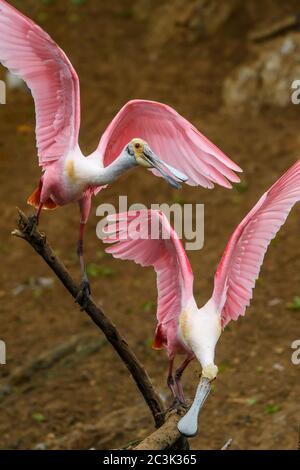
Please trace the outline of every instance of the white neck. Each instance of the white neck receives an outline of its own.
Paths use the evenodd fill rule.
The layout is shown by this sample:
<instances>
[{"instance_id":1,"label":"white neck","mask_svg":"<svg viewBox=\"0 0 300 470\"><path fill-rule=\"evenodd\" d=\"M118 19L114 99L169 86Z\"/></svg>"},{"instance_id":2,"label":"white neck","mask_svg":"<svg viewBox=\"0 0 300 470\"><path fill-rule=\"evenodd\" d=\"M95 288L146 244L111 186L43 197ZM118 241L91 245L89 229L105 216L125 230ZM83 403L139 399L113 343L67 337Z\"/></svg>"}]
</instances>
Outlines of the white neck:
<instances>
[{"instance_id":1,"label":"white neck","mask_svg":"<svg viewBox=\"0 0 300 470\"><path fill-rule=\"evenodd\" d=\"M187 308L185 313L186 317L181 317L180 325L181 327L181 334L186 343L193 352L200 363L202 367L204 375L208 375L211 380L211 373L215 373L217 369L214 365L214 359L215 347L221 333L221 319L214 302L211 298L202 308L198 309L193 303Z\"/></svg>"},{"instance_id":2,"label":"white neck","mask_svg":"<svg viewBox=\"0 0 300 470\"><path fill-rule=\"evenodd\" d=\"M124 149L120 155L109 165L103 168L101 165L101 160L100 155L95 153L87 157L78 159L76 163L76 176L86 181L87 184L91 186L102 186L113 182L120 176L128 170L138 165L135 160L135 159L128 154L125 149Z\"/></svg>"}]
</instances>

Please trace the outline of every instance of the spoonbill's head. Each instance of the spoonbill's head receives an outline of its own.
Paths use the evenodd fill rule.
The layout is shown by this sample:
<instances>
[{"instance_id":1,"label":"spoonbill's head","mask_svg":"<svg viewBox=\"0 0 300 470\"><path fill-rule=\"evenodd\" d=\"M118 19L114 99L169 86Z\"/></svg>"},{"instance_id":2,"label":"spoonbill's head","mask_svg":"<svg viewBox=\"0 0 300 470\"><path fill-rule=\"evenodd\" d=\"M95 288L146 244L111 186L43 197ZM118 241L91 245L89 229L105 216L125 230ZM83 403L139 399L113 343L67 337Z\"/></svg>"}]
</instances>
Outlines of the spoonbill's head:
<instances>
[{"instance_id":1,"label":"spoonbill's head","mask_svg":"<svg viewBox=\"0 0 300 470\"><path fill-rule=\"evenodd\" d=\"M126 150L129 155L134 157L136 164L149 169L156 169L171 186L177 189L182 188L180 183L188 180L188 177L178 170L170 165L161 160L144 140L139 138L135 138L127 145Z\"/></svg>"}]
</instances>

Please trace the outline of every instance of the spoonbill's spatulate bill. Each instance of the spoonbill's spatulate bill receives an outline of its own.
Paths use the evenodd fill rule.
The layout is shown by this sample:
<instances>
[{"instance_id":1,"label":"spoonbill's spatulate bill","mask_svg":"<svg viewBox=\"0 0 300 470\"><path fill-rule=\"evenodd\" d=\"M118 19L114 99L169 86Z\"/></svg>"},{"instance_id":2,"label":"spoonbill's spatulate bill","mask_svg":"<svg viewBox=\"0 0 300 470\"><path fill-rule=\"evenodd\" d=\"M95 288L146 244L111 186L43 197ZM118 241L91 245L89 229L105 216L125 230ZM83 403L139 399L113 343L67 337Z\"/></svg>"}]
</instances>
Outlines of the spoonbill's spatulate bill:
<instances>
[{"instance_id":1,"label":"spoonbill's spatulate bill","mask_svg":"<svg viewBox=\"0 0 300 470\"><path fill-rule=\"evenodd\" d=\"M234 173L242 170L185 119L170 107L153 101L137 100L131 101L123 107L105 131L95 152L86 158L82 153L78 143L80 123L80 96L79 79L67 56L43 30L4 0L0 0L0 62L23 79L31 90L35 102L36 118L36 134L39 162L44 171L37 188L27 201L37 208L37 215L31 219L33 227L38 223L41 209L51 209L77 201L80 208L80 233L78 246L82 275L81 298L86 299L90 292L83 259L83 242L84 230L90 213L92 196L108 184L114 181L127 170L139 165L151 169L153 173L164 177L167 182L176 188L180 188L180 182L210 188L216 183L225 187L231 187L230 182L238 182L240 178ZM161 155L162 160L156 155Z\"/></svg>"},{"instance_id":2,"label":"spoonbill's spatulate bill","mask_svg":"<svg viewBox=\"0 0 300 470\"><path fill-rule=\"evenodd\" d=\"M166 348L169 359L168 385L175 399L184 402L183 390L180 380L184 370L192 359L197 358L202 367L202 374L193 405L177 426L185 436L194 436L197 432L198 414L210 390L210 382L216 378L218 369L214 362L215 347L222 330L230 320L236 320L240 315L244 315L252 297L252 291L269 244L285 221L292 207L300 198L300 159L262 196L254 207L238 226L231 236L215 275L213 295L202 308L198 309L193 294L193 273L181 242L163 213L156 211L131 212L108 217L109 221L115 223L105 226L106 235L105 242L114 244L105 250L116 258L132 260L143 266L153 266L157 275L158 300L157 317L158 322L153 347L157 349ZM169 238L147 239L151 225L158 223L163 234L168 234ZM173 363L176 354L184 354L186 358L173 377ZM131 235L130 222L136 222L139 217L140 236L135 232Z\"/></svg>"}]
</instances>

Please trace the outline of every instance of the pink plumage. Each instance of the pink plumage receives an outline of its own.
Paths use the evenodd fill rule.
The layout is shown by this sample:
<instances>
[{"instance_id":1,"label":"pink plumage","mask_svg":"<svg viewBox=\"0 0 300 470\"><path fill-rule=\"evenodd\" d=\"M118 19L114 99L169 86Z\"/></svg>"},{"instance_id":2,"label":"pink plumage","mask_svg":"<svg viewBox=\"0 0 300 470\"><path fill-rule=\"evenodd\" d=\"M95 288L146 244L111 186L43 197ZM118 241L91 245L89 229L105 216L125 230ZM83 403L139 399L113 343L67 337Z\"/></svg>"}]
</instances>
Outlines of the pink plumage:
<instances>
[{"instance_id":1,"label":"pink plumage","mask_svg":"<svg viewBox=\"0 0 300 470\"><path fill-rule=\"evenodd\" d=\"M0 0L0 60L9 70L22 78L31 90L35 102L36 116L36 135L40 165L44 167L62 157L70 150L75 148L77 144L80 124L80 102L79 81L76 73L66 55L55 43L45 31L5 1Z\"/></svg>"},{"instance_id":2,"label":"pink plumage","mask_svg":"<svg viewBox=\"0 0 300 470\"><path fill-rule=\"evenodd\" d=\"M300 162L298 161L263 195L255 206L237 227L230 239L216 273L213 297L218 306L222 305L222 326L224 327L231 319L236 320L240 315L244 315L252 297L252 292L262 264L268 246L284 223L292 207L300 198Z\"/></svg>"},{"instance_id":3,"label":"pink plumage","mask_svg":"<svg viewBox=\"0 0 300 470\"><path fill-rule=\"evenodd\" d=\"M36 133L38 152L40 165L44 167L67 155L69 151L77 148L80 125L80 88L78 76L71 63L65 54L46 32L4 0L0 0L0 61L12 72L23 78L31 90L35 102L36 116ZM109 125L102 137L98 148L99 160L105 168L116 159L126 144L136 136L150 143L154 150L163 156L165 162L174 166L186 174L190 185L198 185L208 188L213 188L215 183L230 189L231 182L236 183L241 180L234 172L243 171L190 123L169 106L158 102L143 100L132 100L123 107ZM156 175L160 175L156 170L152 170Z\"/></svg>"},{"instance_id":4,"label":"pink plumage","mask_svg":"<svg viewBox=\"0 0 300 470\"><path fill-rule=\"evenodd\" d=\"M108 220L116 223L106 228L107 237L104 242L118 242L105 250L116 258L134 261L142 266L153 266L157 275L157 287L158 291L157 308L157 316L158 326L157 331L162 331L159 326L163 327L163 331L175 321L177 323L182 308L193 295L193 273L181 241L176 233L170 225L165 215L159 211L144 210L136 212L119 214L115 217L109 215ZM160 239L150 239L151 226L158 226ZM137 238L135 234L130 235L130 227L141 231ZM141 221L141 228L136 225L137 221Z\"/></svg>"},{"instance_id":5,"label":"pink plumage","mask_svg":"<svg viewBox=\"0 0 300 470\"><path fill-rule=\"evenodd\" d=\"M176 167L188 176L187 184L194 185L199 185L209 189L213 188L215 183L231 189L231 182L236 183L241 180L233 171L242 172L241 168L233 162L217 147L202 134L189 122L168 105L153 101L143 100L132 100L123 107L108 126L101 139L98 150L103 159L103 165L107 166L115 160L126 143L137 136L150 143L154 151L162 155L165 162ZM157 175L157 170L151 170Z\"/></svg>"},{"instance_id":6,"label":"pink plumage","mask_svg":"<svg viewBox=\"0 0 300 470\"><path fill-rule=\"evenodd\" d=\"M179 189L182 182L211 189L215 183L230 188L232 182L238 182L239 178L235 173L241 169L227 157L183 117L170 107L153 101L135 100L126 104L112 121L103 135L96 151L86 157L82 153L78 142L80 123L80 89L78 77L71 63L65 54L46 32L4 0L0 0L0 62L26 82L34 98L36 114L36 138L38 150L39 162L44 171L37 188L28 199L28 203L37 209L36 215L30 217L31 231L38 223L42 209L52 209L77 201L80 209L80 234L78 245L82 278L81 291L85 292L84 298L90 292L83 257L83 239L85 227L90 213L92 196L114 181L126 171L138 165L151 169L156 175L162 176L172 186Z\"/></svg>"},{"instance_id":7,"label":"pink plumage","mask_svg":"<svg viewBox=\"0 0 300 470\"><path fill-rule=\"evenodd\" d=\"M115 221L115 225L107 226L104 243L115 243L106 250L116 258L132 260L143 266L153 266L157 275L158 302L157 315L158 324L155 344L166 348L170 362L168 380L168 384L175 399L183 401L184 397L180 380L183 371L195 356L202 366L202 376L204 380L199 386L192 410L181 423L179 427L187 435L194 435L197 426L195 419L207 395L207 383L216 378L218 370L214 362L215 347L223 327L232 319L236 320L240 315L244 315L252 297L252 293L269 243L284 223L293 205L300 200L300 159L265 193L232 234L215 275L213 295L203 307L198 309L193 296L193 276L190 265L181 242L165 216L160 211L142 211L109 217L109 221ZM176 354L186 354L186 359L173 377L173 362ZM149 237L149 227L158 219L161 235L154 239ZM168 235L167 239L162 238L163 233Z\"/></svg>"}]
</instances>

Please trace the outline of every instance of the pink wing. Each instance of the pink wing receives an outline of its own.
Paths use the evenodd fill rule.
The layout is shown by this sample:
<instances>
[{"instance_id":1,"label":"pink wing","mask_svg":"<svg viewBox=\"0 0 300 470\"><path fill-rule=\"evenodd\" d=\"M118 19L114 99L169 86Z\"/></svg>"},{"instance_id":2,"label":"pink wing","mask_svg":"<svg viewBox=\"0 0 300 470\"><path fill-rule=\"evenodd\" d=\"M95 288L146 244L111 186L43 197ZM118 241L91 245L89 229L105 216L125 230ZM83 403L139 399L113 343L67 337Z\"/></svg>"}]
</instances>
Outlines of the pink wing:
<instances>
[{"instance_id":1,"label":"pink wing","mask_svg":"<svg viewBox=\"0 0 300 470\"><path fill-rule=\"evenodd\" d=\"M214 183L230 188L230 181L235 183L241 181L234 171L243 171L183 117L176 112L173 108L158 102L142 100L134 100L127 103L119 112L110 124L101 139L98 150L105 166L109 165L121 152L128 142L137 137L144 139L157 154L167 163L180 170L189 177L188 184L193 185L200 185L206 188L213 188ZM153 171L157 176L158 172Z\"/></svg>"},{"instance_id":2,"label":"pink wing","mask_svg":"<svg viewBox=\"0 0 300 470\"><path fill-rule=\"evenodd\" d=\"M157 317L159 324L165 324L180 314L182 307L193 295L193 274L184 249L180 240L163 213L159 211L144 210L120 214L108 217L108 221L117 221L114 225L106 227L107 238L103 241L109 243L118 242L105 250L116 258L134 261L143 266L153 266L157 275L158 298ZM157 233L157 238L152 240L149 236L152 226L152 236ZM139 233L134 233L137 229Z\"/></svg>"},{"instance_id":3,"label":"pink wing","mask_svg":"<svg viewBox=\"0 0 300 470\"><path fill-rule=\"evenodd\" d=\"M77 145L80 122L80 102L79 81L76 73L65 54L45 32L32 21L23 15L5 1L0 0L0 62L8 68L11 72L20 76L27 84L31 90L35 102L36 116L36 132L38 152L40 165L44 166L60 158Z\"/></svg>"},{"instance_id":4,"label":"pink wing","mask_svg":"<svg viewBox=\"0 0 300 470\"><path fill-rule=\"evenodd\" d=\"M221 312L223 328L231 319L236 320L240 315L244 315L246 308L250 303L255 282L259 275L260 269L268 246L284 223L292 207L300 198L300 159L263 195L254 207L238 226L230 238L216 273L213 298Z\"/></svg>"}]
</instances>

